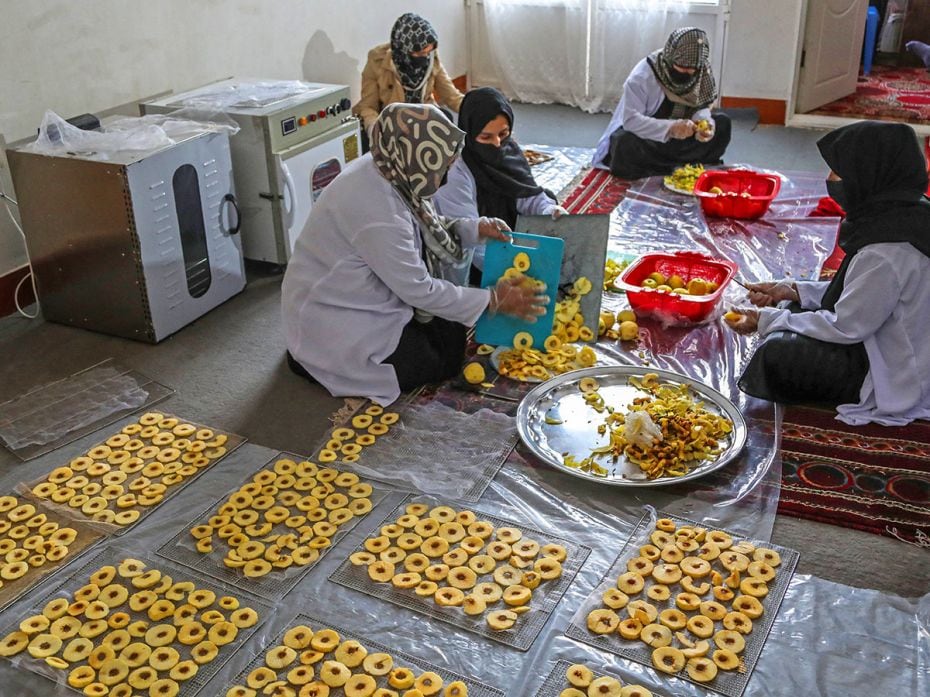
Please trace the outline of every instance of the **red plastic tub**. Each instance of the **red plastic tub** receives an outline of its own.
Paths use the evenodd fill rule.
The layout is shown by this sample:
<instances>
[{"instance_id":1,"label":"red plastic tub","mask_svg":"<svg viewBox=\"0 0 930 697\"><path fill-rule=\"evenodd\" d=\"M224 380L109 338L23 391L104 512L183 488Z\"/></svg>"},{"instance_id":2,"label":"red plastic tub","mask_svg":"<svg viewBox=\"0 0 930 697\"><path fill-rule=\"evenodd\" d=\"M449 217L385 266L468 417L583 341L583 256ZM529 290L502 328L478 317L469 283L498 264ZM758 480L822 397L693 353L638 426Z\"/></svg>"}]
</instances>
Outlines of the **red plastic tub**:
<instances>
[{"instance_id":1,"label":"red plastic tub","mask_svg":"<svg viewBox=\"0 0 930 697\"><path fill-rule=\"evenodd\" d=\"M738 169L725 171L709 170L700 175L694 186L694 193L698 198L705 215L713 217L726 217L740 219L753 219L763 216L780 191L781 179L777 175L760 173L749 170ZM724 193L710 193L713 187L719 188Z\"/></svg>"},{"instance_id":2,"label":"red plastic tub","mask_svg":"<svg viewBox=\"0 0 930 697\"><path fill-rule=\"evenodd\" d=\"M625 269L616 285L625 289L632 308L638 316L654 316L666 322L681 323L696 323L705 320L717 305L727 284L737 271L737 265L729 260L716 258L699 252L681 251L672 253L650 253L642 256ZM674 275L680 276L685 284L696 277L716 283L718 287L712 292L701 296L686 295L642 287L642 282L656 271L668 278Z\"/></svg>"}]
</instances>

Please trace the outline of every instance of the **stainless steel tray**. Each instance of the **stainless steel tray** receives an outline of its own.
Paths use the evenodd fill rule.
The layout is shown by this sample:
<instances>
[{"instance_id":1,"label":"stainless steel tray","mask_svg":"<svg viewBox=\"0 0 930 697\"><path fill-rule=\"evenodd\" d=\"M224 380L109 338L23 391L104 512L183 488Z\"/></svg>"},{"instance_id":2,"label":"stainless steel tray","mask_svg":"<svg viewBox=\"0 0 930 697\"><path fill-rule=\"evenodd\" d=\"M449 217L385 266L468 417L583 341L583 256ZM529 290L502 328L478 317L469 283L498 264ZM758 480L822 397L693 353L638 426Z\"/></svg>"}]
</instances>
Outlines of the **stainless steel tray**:
<instances>
[{"instance_id":1,"label":"stainless steel tray","mask_svg":"<svg viewBox=\"0 0 930 697\"><path fill-rule=\"evenodd\" d=\"M517 410L517 429L522 440L535 455L554 467L571 475L613 486L648 487L674 484L696 479L723 467L737 457L746 443L748 431L745 419L736 406L722 394L702 383L674 372L637 366L606 366L588 368L565 373L534 388L525 396ZM599 381L599 392L607 403L617 409L629 404L635 397L649 394L628 384L629 377L641 377L648 373L655 373L663 384L688 385L704 402L704 408L729 418L734 428L723 444L724 449L714 461L703 461L685 475L661 477L649 481L636 463L628 462L622 455L615 463L611 455L601 456L594 461L608 471L605 476L566 466L562 455L569 454L580 460L590 456L593 449L609 442L609 434L598 434L597 429L604 416L588 405L579 389L580 380L589 376ZM546 423L547 416L562 421L559 425Z\"/></svg>"}]
</instances>

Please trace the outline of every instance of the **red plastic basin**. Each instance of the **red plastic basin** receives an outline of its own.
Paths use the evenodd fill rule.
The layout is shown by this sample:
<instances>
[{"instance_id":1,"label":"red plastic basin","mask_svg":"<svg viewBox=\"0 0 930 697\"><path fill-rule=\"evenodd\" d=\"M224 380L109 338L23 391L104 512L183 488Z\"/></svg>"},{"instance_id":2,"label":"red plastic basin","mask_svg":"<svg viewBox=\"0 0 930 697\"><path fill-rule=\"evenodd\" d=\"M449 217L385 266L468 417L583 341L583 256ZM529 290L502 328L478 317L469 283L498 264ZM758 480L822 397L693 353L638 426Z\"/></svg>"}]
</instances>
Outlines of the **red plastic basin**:
<instances>
[{"instance_id":1,"label":"red plastic basin","mask_svg":"<svg viewBox=\"0 0 930 697\"><path fill-rule=\"evenodd\" d=\"M699 252L681 251L672 253L651 253L642 256L625 269L616 285L624 289L633 310L639 316L653 316L670 323L696 323L705 320L715 308L722 296L726 285L736 273L737 265L731 261L712 257ZM691 279L699 278L716 283L718 287L711 293L699 296L684 295L642 287L642 282L655 271L668 278L674 275L680 276L686 285Z\"/></svg>"},{"instance_id":2,"label":"red plastic basin","mask_svg":"<svg viewBox=\"0 0 930 697\"><path fill-rule=\"evenodd\" d=\"M726 171L716 170L709 170L700 175L695 184L694 193L698 198L705 215L713 217L726 217L740 219L753 219L763 216L780 191L781 179L776 175L739 169ZM720 189L724 193L710 193L713 187Z\"/></svg>"}]
</instances>

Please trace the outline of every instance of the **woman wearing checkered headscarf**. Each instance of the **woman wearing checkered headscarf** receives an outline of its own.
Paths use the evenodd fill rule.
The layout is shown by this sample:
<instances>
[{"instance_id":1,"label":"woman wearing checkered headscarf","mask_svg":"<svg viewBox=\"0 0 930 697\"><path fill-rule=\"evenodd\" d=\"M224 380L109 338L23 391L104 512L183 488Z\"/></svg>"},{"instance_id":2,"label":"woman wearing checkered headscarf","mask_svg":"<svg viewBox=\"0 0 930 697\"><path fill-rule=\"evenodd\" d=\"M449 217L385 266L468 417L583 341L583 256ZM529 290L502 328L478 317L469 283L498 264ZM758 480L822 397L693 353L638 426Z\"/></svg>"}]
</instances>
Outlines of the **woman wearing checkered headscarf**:
<instances>
[{"instance_id":1,"label":"woman wearing checkered headscarf","mask_svg":"<svg viewBox=\"0 0 930 697\"><path fill-rule=\"evenodd\" d=\"M367 135L384 107L394 103L415 103L434 104L457 112L463 95L454 85L440 62L438 54L438 34L428 20L414 13L405 13L396 20L391 30L389 42L377 46L369 52L367 63L362 74L361 99L353 106L353 114L362 119Z\"/></svg>"},{"instance_id":2,"label":"woman wearing checkered headscarf","mask_svg":"<svg viewBox=\"0 0 930 697\"><path fill-rule=\"evenodd\" d=\"M701 29L690 27L674 30L663 47L641 60L624 83L623 95L596 149L593 165L611 171L615 176L632 179L655 175L668 174L681 165L693 163L715 164L720 162L730 139L731 126L729 118L722 112L711 112L711 106L717 97L717 90L710 63L710 48L706 33Z\"/></svg>"}]
</instances>

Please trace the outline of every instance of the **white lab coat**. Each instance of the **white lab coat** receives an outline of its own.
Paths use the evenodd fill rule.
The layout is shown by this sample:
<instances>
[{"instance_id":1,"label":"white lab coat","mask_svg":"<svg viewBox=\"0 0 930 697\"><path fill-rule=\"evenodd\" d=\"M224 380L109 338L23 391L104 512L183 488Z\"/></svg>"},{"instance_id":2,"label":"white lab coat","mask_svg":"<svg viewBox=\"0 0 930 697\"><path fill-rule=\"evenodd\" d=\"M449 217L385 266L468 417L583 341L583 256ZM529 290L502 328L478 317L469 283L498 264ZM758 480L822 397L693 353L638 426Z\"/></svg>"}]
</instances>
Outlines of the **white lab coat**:
<instances>
[{"instance_id":1,"label":"white lab coat","mask_svg":"<svg viewBox=\"0 0 930 697\"><path fill-rule=\"evenodd\" d=\"M479 218L477 199L477 188L474 176L462 157L458 157L449 170L446 184L441 187L432 200L440 214L453 218ZM558 207L558 203L551 198L544 191L534 196L515 199L518 213L525 215L549 215ZM478 269L483 269L485 246L479 244L474 250L473 262Z\"/></svg>"},{"instance_id":2,"label":"white lab coat","mask_svg":"<svg viewBox=\"0 0 930 697\"><path fill-rule=\"evenodd\" d=\"M285 273L282 290L282 314L287 348L295 359L335 396L365 396L384 406L396 400L401 392L393 366L382 363L397 348L403 329L412 318L414 306L441 318L472 326L490 302L489 290L462 287L430 276L422 257L422 241L416 220L394 188L377 170L370 154L353 161L323 192L313 207ZM457 222L456 229L466 245L478 244L477 220Z\"/></svg>"},{"instance_id":3,"label":"white lab coat","mask_svg":"<svg viewBox=\"0 0 930 697\"><path fill-rule=\"evenodd\" d=\"M659 109L666 96L662 86L645 57L633 69L624 84L622 96L612 116L610 123L598 142L592 161L592 166L603 169L610 169L602 163L609 151L610 143L610 136L620 127L644 139L662 142L669 141L669 131L674 120L651 118ZM714 124L710 107L697 111L691 118L696 122L705 119Z\"/></svg>"},{"instance_id":4,"label":"white lab coat","mask_svg":"<svg viewBox=\"0 0 930 697\"><path fill-rule=\"evenodd\" d=\"M863 342L869 359L869 371L860 390L860 403L840 405L837 410L839 420L852 425L860 425L871 422L891 426L905 425L913 420L930 418L930 273L930 259L907 243L881 243L867 246L860 250L849 265L842 294L836 304L834 312L824 310L795 314L781 308L763 308L760 314L759 331L762 336L778 330L787 330L827 342L846 344ZM828 282L797 282L800 302L805 309L818 310Z\"/></svg>"}]
</instances>

